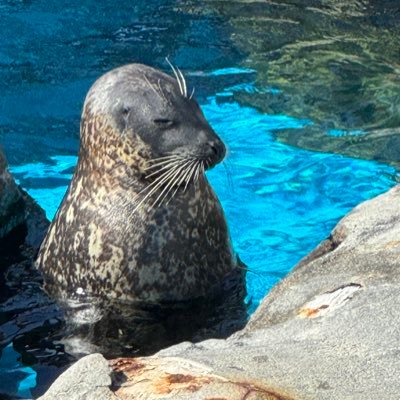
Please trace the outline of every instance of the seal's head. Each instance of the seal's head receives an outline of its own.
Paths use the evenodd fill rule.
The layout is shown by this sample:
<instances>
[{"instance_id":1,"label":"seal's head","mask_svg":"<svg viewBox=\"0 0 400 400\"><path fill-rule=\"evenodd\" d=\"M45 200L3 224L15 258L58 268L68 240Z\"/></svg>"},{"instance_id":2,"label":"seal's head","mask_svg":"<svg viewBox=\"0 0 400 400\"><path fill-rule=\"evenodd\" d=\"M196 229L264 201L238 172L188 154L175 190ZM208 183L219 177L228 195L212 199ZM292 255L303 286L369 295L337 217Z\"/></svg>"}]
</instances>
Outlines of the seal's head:
<instances>
[{"instance_id":1,"label":"seal's head","mask_svg":"<svg viewBox=\"0 0 400 400\"><path fill-rule=\"evenodd\" d=\"M99 152L107 154L111 160L124 163L133 171L139 172L143 177L149 176L149 165L156 160L173 161L191 160L204 168L212 167L223 159L225 154L225 147L223 143L207 122L197 102L187 94L186 84L182 76L177 74L177 79L150 67L138 64L130 64L111 71L96 81L86 97L82 119L81 151L86 157L98 159ZM115 149L121 149L116 153ZM102 135L97 134L101 131Z\"/></svg>"}]
</instances>

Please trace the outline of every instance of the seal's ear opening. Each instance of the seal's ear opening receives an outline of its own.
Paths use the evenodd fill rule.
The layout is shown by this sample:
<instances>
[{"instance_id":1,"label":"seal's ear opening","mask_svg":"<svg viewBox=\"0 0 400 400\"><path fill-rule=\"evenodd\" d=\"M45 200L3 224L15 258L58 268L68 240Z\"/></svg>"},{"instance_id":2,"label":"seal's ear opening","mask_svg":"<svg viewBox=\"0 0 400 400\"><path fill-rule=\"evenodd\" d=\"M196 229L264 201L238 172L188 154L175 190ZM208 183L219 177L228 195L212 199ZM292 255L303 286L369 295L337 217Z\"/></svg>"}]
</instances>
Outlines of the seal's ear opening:
<instances>
[{"instance_id":1,"label":"seal's ear opening","mask_svg":"<svg viewBox=\"0 0 400 400\"><path fill-rule=\"evenodd\" d=\"M123 106L121 112L121 113L124 117L128 117L131 110L131 108L126 106Z\"/></svg>"}]
</instances>

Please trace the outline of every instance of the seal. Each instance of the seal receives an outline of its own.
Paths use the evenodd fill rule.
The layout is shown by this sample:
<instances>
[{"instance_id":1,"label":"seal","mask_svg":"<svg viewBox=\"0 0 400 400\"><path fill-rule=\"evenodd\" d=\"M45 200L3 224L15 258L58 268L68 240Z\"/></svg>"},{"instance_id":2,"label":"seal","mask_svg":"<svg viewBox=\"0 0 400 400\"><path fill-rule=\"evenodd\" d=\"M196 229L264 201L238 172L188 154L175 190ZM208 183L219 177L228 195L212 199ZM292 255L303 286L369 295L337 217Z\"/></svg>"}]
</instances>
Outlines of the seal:
<instances>
[{"instance_id":1,"label":"seal","mask_svg":"<svg viewBox=\"0 0 400 400\"><path fill-rule=\"evenodd\" d=\"M188 96L186 82L179 70L174 69L175 78L145 65L131 64L110 71L97 80L87 94L82 113L79 158L70 186L41 246L36 263L44 278L46 291L55 296L67 299L80 294L124 301L169 302L181 301L207 296L239 269L237 258L233 251L227 225L220 202L207 180L204 171L214 166L224 158L226 150L224 144L207 122L193 95Z\"/></svg>"}]
</instances>

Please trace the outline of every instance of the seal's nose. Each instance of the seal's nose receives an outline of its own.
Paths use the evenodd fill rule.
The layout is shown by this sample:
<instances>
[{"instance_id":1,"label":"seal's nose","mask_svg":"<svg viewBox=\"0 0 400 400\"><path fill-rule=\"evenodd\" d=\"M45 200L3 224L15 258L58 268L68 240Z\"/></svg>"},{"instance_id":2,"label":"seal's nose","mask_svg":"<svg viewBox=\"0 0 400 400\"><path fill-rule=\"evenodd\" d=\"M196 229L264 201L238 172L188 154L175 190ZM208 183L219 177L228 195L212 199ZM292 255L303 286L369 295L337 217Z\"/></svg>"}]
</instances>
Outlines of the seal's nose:
<instances>
[{"instance_id":1,"label":"seal's nose","mask_svg":"<svg viewBox=\"0 0 400 400\"><path fill-rule=\"evenodd\" d=\"M208 144L211 149L212 153L217 157L218 157L219 161L222 161L226 153L226 150L224 144L220 141L210 141Z\"/></svg>"},{"instance_id":2,"label":"seal's nose","mask_svg":"<svg viewBox=\"0 0 400 400\"><path fill-rule=\"evenodd\" d=\"M208 142L207 141L205 148L205 153L209 166L211 167L222 161L224 158L226 153L226 149L225 146L222 141L213 140Z\"/></svg>"}]
</instances>

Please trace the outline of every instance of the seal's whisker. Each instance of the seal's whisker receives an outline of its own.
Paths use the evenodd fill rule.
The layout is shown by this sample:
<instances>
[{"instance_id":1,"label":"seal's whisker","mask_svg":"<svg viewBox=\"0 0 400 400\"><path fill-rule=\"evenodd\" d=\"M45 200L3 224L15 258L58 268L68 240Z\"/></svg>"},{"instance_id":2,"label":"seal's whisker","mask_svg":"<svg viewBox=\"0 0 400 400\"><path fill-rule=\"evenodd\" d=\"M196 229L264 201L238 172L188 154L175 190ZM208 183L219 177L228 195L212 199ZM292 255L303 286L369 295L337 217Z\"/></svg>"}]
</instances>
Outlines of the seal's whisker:
<instances>
[{"instance_id":1,"label":"seal's whisker","mask_svg":"<svg viewBox=\"0 0 400 400\"><path fill-rule=\"evenodd\" d=\"M185 169L186 163L184 162L180 162L176 167L178 168L173 167L173 169L176 173L180 173L180 172L184 167ZM173 176L169 176L169 180L173 181L175 178L175 173Z\"/></svg>"},{"instance_id":2,"label":"seal's whisker","mask_svg":"<svg viewBox=\"0 0 400 400\"><path fill-rule=\"evenodd\" d=\"M162 96L167 103L169 103L169 102L165 95L161 85L160 83L160 79L158 79L157 83L159 88L162 95Z\"/></svg>"},{"instance_id":3,"label":"seal's whisker","mask_svg":"<svg viewBox=\"0 0 400 400\"><path fill-rule=\"evenodd\" d=\"M153 162L158 162L156 161L162 160L174 158L183 158L182 156L175 154L171 154L171 155L160 157L155 158L147 161L150 163Z\"/></svg>"},{"instance_id":4,"label":"seal's whisker","mask_svg":"<svg viewBox=\"0 0 400 400\"><path fill-rule=\"evenodd\" d=\"M186 188L190 179L190 173L193 161L194 160L190 160L190 161L189 165L188 165L184 175L182 178L182 180L181 184L185 183L185 187L184 192Z\"/></svg>"},{"instance_id":5,"label":"seal's whisker","mask_svg":"<svg viewBox=\"0 0 400 400\"><path fill-rule=\"evenodd\" d=\"M161 200L159 204L160 206L162 203L174 187L176 182L177 182L182 171L184 171L184 166L181 167L174 175L171 179L168 185L169 188ZM157 204L155 203L152 205L154 206Z\"/></svg>"},{"instance_id":6,"label":"seal's whisker","mask_svg":"<svg viewBox=\"0 0 400 400\"><path fill-rule=\"evenodd\" d=\"M153 163L150 163L150 161L147 162L151 165L149 165L145 167L145 170L153 169L159 166L165 165L165 164L176 161L180 161L184 160L184 158L176 157L172 157L174 158L169 158L164 160L158 161L153 161Z\"/></svg>"},{"instance_id":7,"label":"seal's whisker","mask_svg":"<svg viewBox=\"0 0 400 400\"><path fill-rule=\"evenodd\" d=\"M180 177L179 182L177 178L177 182L175 184L176 187L175 190L170 198L167 203L168 204L175 196L181 185L185 180L187 173L190 168L190 163L188 166L188 169L183 171L182 175L179 177L178 177L179 179ZM191 159L190 161L192 161Z\"/></svg>"},{"instance_id":8,"label":"seal's whisker","mask_svg":"<svg viewBox=\"0 0 400 400\"><path fill-rule=\"evenodd\" d=\"M190 173L186 181L186 183L184 188L184 192L185 192L189 184L189 183L194 175L197 163L196 159L195 161L194 159L192 162L191 170L190 168Z\"/></svg>"},{"instance_id":9,"label":"seal's whisker","mask_svg":"<svg viewBox=\"0 0 400 400\"><path fill-rule=\"evenodd\" d=\"M164 196L161 198L162 193L160 194L159 198L154 202L153 206L155 206L158 199L159 199L160 197L161 199L158 206L160 206L171 191L174 187L178 181L181 174L183 172L186 170L186 165L188 163L185 163L185 165L182 165L182 169L181 167L173 176L165 189L169 188L168 189L167 191L164 190L163 192L165 192ZM179 187L179 183L177 187L178 189Z\"/></svg>"},{"instance_id":10,"label":"seal's whisker","mask_svg":"<svg viewBox=\"0 0 400 400\"><path fill-rule=\"evenodd\" d=\"M196 173L198 169L198 161L196 161L194 166L194 170L192 178L193 182L197 181L196 180Z\"/></svg>"},{"instance_id":11,"label":"seal's whisker","mask_svg":"<svg viewBox=\"0 0 400 400\"><path fill-rule=\"evenodd\" d=\"M195 182L197 182L199 178L201 166L201 162L200 160L197 164L197 168L195 178L194 177Z\"/></svg>"},{"instance_id":12,"label":"seal's whisker","mask_svg":"<svg viewBox=\"0 0 400 400\"><path fill-rule=\"evenodd\" d=\"M182 84L180 80L180 78L175 68L166 56L166 60L169 65L171 68L173 72L178 83L181 94L184 96L184 94Z\"/></svg>"},{"instance_id":13,"label":"seal's whisker","mask_svg":"<svg viewBox=\"0 0 400 400\"><path fill-rule=\"evenodd\" d=\"M154 202L152 206L152 209L156 205L158 201L163 195L169 187L173 187L175 175L180 174L181 171L186 169L187 165L191 162L189 160L182 165L180 167L175 173L172 177L171 176L168 183L165 187L161 192L157 198ZM161 202L160 204L161 204L165 197L164 197Z\"/></svg>"},{"instance_id":14,"label":"seal's whisker","mask_svg":"<svg viewBox=\"0 0 400 400\"><path fill-rule=\"evenodd\" d=\"M172 185L172 182L177 174L178 176L182 167L181 165L177 170L176 170L175 170L173 174L167 181L165 185L157 197L150 206L149 210L156 208L158 202L168 188Z\"/></svg>"},{"instance_id":15,"label":"seal's whisker","mask_svg":"<svg viewBox=\"0 0 400 400\"><path fill-rule=\"evenodd\" d=\"M191 94L189 98L189 100L191 100L194 94L195 90L194 86L191 93Z\"/></svg>"},{"instance_id":16,"label":"seal's whisker","mask_svg":"<svg viewBox=\"0 0 400 400\"><path fill-rule=\"evenodd\" d=\"M183 95L186 99L187 97L187 87L185 78L183 74L177 66L176 68L180 76L183 87Z\"/></svg>"},{"instance_id":17,"label":"seal's whisker","mask_svg":"<svg viewBox=\"0 0 400 400\"><path fill-rule=\"evenodd\" d=\"M228 167L228 166L227 162L223 161L222 164L225 170L228 182L228 186L230 191L232 191L234 186L233 187L233 182L231 173Z\"/></svg>"},{"instance_id":18,"label":"seal's whisker","mask_svg":"<svg viewBox=\"0 0 400 400\"><path fill-rule=\"evenodd\" d=\"M156 169L154 168L160 167L164 165L176 162L180 162L185 160L184 159L176 158L175 159L165 160L156 164L152 165L149 166L145 168L146 171Z\"/></svg>"},{"instance_id":19,"label":"seal's whisker","mask_svg":"<svg viewBox=\"0 0 400 400\"><path fill-rule=\"evenodd\" d=\"M183 163L182 162L182 160L176 160L178 161L174 161L170 162L153 172L148 175L146 175L146 178L149 178L167 169L169 169L175 165Z\"/></svg>"},{"instance_id":20,"label":"seal's whisker","mask_svg":"<svg viewBox=\"0 0 400 400\"><path fill-rule=\"evenodd\" d=\"M169 180L170 176L174 174L176 169L179 168L179 164L178 166L174 167L167 171L154 181L150 184L146 186L143 190L139 192L137 196L152 186L154 186L139 202L134 209L133 214L152 194L162 186L164 182Z\"/></svg>"},{"instance_id":21,"label":"seal's whisker","mask_svg":"<svg viewBox=\"0 0 400 400\"><path fill-rule=\"evenodd\" d=\"M150 82L145 74L143 74L143 76L145 80L149 86L157 95L161 97L161 95Z\"/></svg>"},{"instance_id":22,"label":"seal's whisker","mask_svg":"<svg viewBox=\"0 0 400 400\"><path fill-rule=\"evenodd\" d=\"M195 171L193 179L193 181L196 185L198 179L199 165L199 164L197 161Z\"/></svg>"},{"instance_id":23,"label":"seal's whisker","mask_svg":"<svg viewBox=\"0 0 400 400\"><path fill-rule=\"evenodd\" d=\"M168 177L170 173L176 169L180 165L177 165L168 170L164 172L158 177L153 181L146 186L139 192L136 194L136 198L137 197L150 188L155 185L158 185L159 183L164 181L164 178Z\"/></svg>"},{"instance_id":24,"label":"seal's whisker","mask_svg":"<svg viewBox=\"0 0 400 400\"><path fill-rule=\"evenodd\" d=\"M171 164L168 169L160 174L154 181L149 184L138 193L137 196L141 194L150 188L155 185L159 185L157 184L166 182L164 178L170 177L170 172L175 171L181 164L185 164L186 159L182 158L179 162L171 166Z\"/></svg>"}]
</instances>

